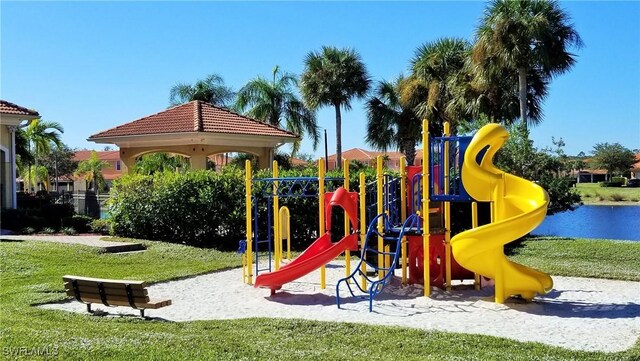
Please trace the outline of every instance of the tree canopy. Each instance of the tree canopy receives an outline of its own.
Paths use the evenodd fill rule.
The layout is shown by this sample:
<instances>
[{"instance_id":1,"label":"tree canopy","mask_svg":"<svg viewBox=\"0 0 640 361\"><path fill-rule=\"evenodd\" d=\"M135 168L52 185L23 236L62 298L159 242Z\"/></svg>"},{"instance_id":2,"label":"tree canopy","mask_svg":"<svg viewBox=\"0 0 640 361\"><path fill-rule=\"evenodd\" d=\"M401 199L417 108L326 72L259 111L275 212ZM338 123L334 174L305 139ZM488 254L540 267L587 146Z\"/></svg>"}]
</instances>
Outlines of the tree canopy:
<instances>
[{"instance_id":1,"label":"tree canopy","mask_svg":"<svg viewBox=\"0 0 640 361\"><path fill-rule=\"evenodd\" d=\"M542 78L550 78L565 73L576 63L575 55L569 52L569 48L580 48L583 44L580 36L574 28L569 15L562 9L557 1L522 0L518 1L502 0L493 0L486 9L476 32L476 41L473 48L473 58L481 71L492 73L505 69L517 75L518 79L520 117L525 127L528 121L534 123L540 120L535 118L528 119L528 82L531 78L532 71Z\"/></svg>"},{"instance_id":2,"label":"tree canopy","mask_svg":"<svg viewBox=\"0 0 640 361\"><path fill-rule=\"evenodd\" d=\"M606 169L610 175L623 175L629 172L632 165L636 163L635 155L631 150L618 143L597 143L592 152L593 156L590 163L591 168L596 169Z\"/></svg>"},{"instance_id":3,"label":"tree canopy","mask_svg":"<svg viewBox=\"0 0 640 361\"><path fill-rule=\"evenodd\" d=\"M320 133L315 112L306 107L295 92L299 82L294 74L281 71L277 65L272 72L272 79L268 80L259 76L249 82L239 90L235 106L236 110L250 117L285 129L301 136L307 136L312 140L314 150L316 149L320 139ZM292 155L299 150L300 142L298 141L293 144Z\"/></svg>"},{"instance_id":4,"label":"tree canopy","mask_svg":"<svg viewBox=\"0 0 640 361\"><path fill-rule=\"evenodd\" d=\"M151 175L158 172L172 171L189 169L189 162L187 158L179 155L172 155L162 152L146 154L137 159L132 171L138 174Z\"/></svg>"},{"instance_id":5,"label":"tree canopy","mask_svg":"<svg viewBox=\"0 0 640 361\"><path fill-rule=\"evenodd\" d=\"M375 88L374 93L368 100L366 104L367 114L367 129L366 142L376 149L384 151L390 148L395 148L404 154L409 165L413 165L416 152L416 145L421 141L421 120L412 107L402 102L401 97L401 88L406 78L400 77L393 82L383 81L379 82Z\"/></svg>"},{"instance_id":6,"label":"tree canopy","mask_svg":"<svg viewBox=\"0 0 640 361\"><path fill-rule=\"evenodd\" d=\"M173 86L170 90L170 105L173 106L179 105L190 101L197 100L203 101L219 107L226 107L231 103L235 96L235 94L231 88L224 85L224 80L219 74L210 74L205 79L199 80L194 84L179 83Z\"/></svg>"}]
</instances>

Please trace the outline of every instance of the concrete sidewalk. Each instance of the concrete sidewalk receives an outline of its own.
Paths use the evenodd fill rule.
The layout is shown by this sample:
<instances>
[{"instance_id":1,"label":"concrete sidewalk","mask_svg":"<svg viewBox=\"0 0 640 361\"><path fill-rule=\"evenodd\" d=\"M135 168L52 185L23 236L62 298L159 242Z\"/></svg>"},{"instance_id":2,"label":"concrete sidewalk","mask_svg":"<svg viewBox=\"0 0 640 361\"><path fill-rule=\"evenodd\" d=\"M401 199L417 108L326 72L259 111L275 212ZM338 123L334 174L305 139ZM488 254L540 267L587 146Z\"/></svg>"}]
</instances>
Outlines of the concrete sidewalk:
<instances>
[{"instance_id":1,"label":"concrete sidewalk","mask_svg":"<svg viewBox=\"0 0 640 361\"><path fill-rule=\"evenodd\" d=\"M69 244L79 244L87 246L101 248L110 253L114 253L134 251L145 250L144 246L140 243L118 242L101 240L106 236L96 235L80 235L76 236L60 235L1 235L0 240L26 241L31 240L62 243Z\"/></svg>"}]
</instances>

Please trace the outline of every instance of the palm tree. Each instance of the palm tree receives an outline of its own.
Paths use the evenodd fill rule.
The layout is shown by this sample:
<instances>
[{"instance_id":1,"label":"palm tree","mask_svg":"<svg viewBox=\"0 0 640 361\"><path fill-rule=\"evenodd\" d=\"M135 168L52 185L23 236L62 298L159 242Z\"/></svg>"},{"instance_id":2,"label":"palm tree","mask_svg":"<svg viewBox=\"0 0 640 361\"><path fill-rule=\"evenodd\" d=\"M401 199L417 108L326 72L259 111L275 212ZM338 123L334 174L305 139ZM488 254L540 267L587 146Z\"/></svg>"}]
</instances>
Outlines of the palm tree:
<instances>
[{"instance_id":1,"label":"palm tree","mask_svg":"<svg viewBox=\"0 0 640 361\"><path fill-rule=\"evenodd\" d=\"M97 152L93 151L88 159L79 163L74 175L78 177L82 177L88 182L93 185L92 187L98 195L100 189L103 189L105 185L105 181L102 173L103 169L104 169L110 166L108 162L100 160L98 157Z\"/></svg>"},{"instance_id":2,"label":"palm tree","mask_svg":"<svg viewBox=\"0 0 640 361\"><path fill-rule=\"evenodd\" d=\"M354 49L340 49L333 47L323 46L320 52L309 52L304 60L305 68L301 78L301 90L305 103L311 110L315 110L322 106L334 106L336 117L336 166L339 170L342 166L341 115L341 107L347 110L351 109L351 101L355 98L360 99L365 97L370 85L370 78L360 56Z\"/></svg>"},{"instance_id":3,"label":"palm tree","mask_svg":"<svg viewBox=\"0 0 640 361\"><path fill-rule=\"evenodd\" d=\"M430 126L437 128L436 133L441 133L442 125L448 121L455 130L455 122L464 114L458 114L450 104L455 98L453 90L456 83L463 81L465 61L469 55L470 45L466 40L458 38L442 38L424 44L417 49L414 57L411 61L411 67L412 73L408 81L409 85L403 88L402 93L403 102L414 106L419 117L430 119Z\"/></svg>"},{"instance_id":4,"label":"palm tree","mask_svg":"<svg viewBox=\"0 0 640 361\"><path fill-rule=\"evenodd\" d=\"M148 175L152 175L159 172L160 173L168 171L174 171L187 169L189 167L189 163L187 159L180 155L173 155L159 151L158 153L146 154L136 160L133 171L138 174Z\"/></svg>"},{"instance_id":5,"label":"palm tree","mask_svg":"<svg viewBox=\"0 0 640 361\"><path fill-rule=\"evenodd\" d=\"M24 135L28 142L29 151L33 156L35 167L38 168L38 158L51 152L51 146L61 147L63 144L60 137L64 131L62 126L60 123L53 121L44 121L41 119L35 119L28 124L24 132ZM36 186L38 183L38 175L37 173L34 179ZM31 166L29 163L29 174L31 174Z\"/></svg>"},{"instance_id":6,"label":"palm tree","mask_svg":"<svg viewBox=\"0 0 640 361\"><path fill-rule=\"evenodd\" d=\"M279 127L284 123L286 129L303 137L306 133L312 140L315 151L320 139L320 134L315 113L306 107L293 90L298 86L298 79L293 73L281 72L277 65L272 71L272 80L268 80L259 76L246 84L238 93L236 103L234 108L248 116ZM292 155L299 151L300 141L296 141L293 146Z\"/></svg>"},{"instance_id":7,"label":"palm tree","mask_svg":"<svg viewBox=\"0 0 640 361\"><path fill-rule=\"evenodd\" d=\"M571 47L580 48L583 44L581 38L570 22L570 18L559 5L556 1L540 0L523 0L519 1L501 0L493 0L486 10L476 33L476 42L473 49L473 55L474 61L481 61L485 58L492 57L495 61L491 64L512 70L518 77L518 91L520 116L523 126L527 126L528 119L527 82L532 70L537 71L544 78L551 78L567 71L575 64L575 55L567 51Z\"/></svg>"},{"instance_id":8,"label":"palm tree","mask_svg":"<svg viewBox=\"0 0 640 361\"><path fill-rule=\"evenodd\" d=\"M198 100L206 102L216 106L225 107L232 101L235 95L231 88L225 86L222 77L216 74L210 74L204 80L199 80L193 85L183 83L179 83L173 86L170 90L170 106L176 106L194 100Z\"/></svg>"},{"instance_id":9,"label":"palm tree","mask_svg":"<svg viewBox=\"0 0 640 361\"><path fill-rule=\"evenodd\" d=\"M380 81L374 91L374 95L368 99L366 107L368 120L366 142L376 149L385 151L389 148L395 148L404 154L409 165L413 165L416 152L415 148L421 137L421 121L412 107L402 103L400 96L400 90L406 79L401 76L394 82Z\"/></svg>"},{"instance_id":10,"label":"palm tree","mask_svg":"<svg viewBox=\"0 0 640 361\"><path fill-rule=\"evenodd\" d=\"M457 82L452 88L453 100L448 107L455 108L458 113L466 113L470 119L477 119L484 114L490 122L510 125L520 118L520 110L518 78L517 74L508 68L497 66L491 58L486 58L481 64L469 59L467 62L464 76L466 80ZM539 123L543 118L542 103L547 94L548 84L548 78L541 75L537 69L530 69L527 76L528 80L527 85L527 118L533 124Z\"/></svg>"},{"instance_id":11,"label":"palm tree","mask_svg":"<svg viewBox=\"0 0 640 361\"><path fill-rule=\"evenodd\" d=\"M27 166L34 163L33 155L31 154L30 149L29 141L26 137L24 128L17 128L15 134L15 150L17 158L17 167L26 169Z\"/></svg>"}]
</instances>

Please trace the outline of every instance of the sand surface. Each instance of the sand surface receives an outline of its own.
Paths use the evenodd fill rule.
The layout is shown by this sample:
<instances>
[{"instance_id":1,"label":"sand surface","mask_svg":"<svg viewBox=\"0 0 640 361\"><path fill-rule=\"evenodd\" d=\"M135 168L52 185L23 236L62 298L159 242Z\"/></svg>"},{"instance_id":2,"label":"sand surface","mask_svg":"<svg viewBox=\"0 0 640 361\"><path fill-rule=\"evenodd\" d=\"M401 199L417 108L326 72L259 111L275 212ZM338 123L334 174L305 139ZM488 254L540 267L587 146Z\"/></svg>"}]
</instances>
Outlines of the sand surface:
<instances>
[{"instance_id":1,"label":"sand surface","mask_svg":"<svg viewBox=\"0 0 640 361\"><path fill-rule=\"evenodd\" d=\"M640 335L640 282L633 282L565 277L554 277L554 290L546 295L537 297L530 304L513 299L502 305L493 303L493 286L486 287L480 291L464 286L449 293L434 288L432 298L421 297L423 290L420 286L401 286L397 279L374 300L373 312L368 311L368 302L352 299L345 286L340 289L341 309L336 308L336 282L345 275L344 262L334 262L327 265L327 288L322 290L319 284L319 270L288 284L271 297L269 289L257 289L242 283L242 270L236 269L203 275L181 280L156 284L148 287L151 298L171 298L173 305L156 310L146 310L147 317L175 321L234 319L252 317L290 318L400 326L428 330L437 330L490 335L523 341L532 341L571 349L612 352L621 351L632 347ZM86 313L86 307L76 300L39 306L44 308ZM97 304L92 308L108 312L106 316L137 315L137 311L124 307L108 307Z\"/></svg>"}]
</instances>

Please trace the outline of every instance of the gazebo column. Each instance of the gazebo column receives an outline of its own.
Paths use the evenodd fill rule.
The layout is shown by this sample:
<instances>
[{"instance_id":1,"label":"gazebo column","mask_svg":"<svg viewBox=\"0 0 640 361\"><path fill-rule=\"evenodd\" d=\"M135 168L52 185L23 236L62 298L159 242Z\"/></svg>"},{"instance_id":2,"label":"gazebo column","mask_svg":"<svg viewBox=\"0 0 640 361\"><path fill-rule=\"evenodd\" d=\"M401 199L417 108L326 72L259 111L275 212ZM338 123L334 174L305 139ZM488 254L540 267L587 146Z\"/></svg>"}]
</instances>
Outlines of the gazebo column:
<instances>
[{"instance_id":1,"label":"gazebo column","mask_svg":"<svg viewBox=\"0 0 640 361\"><path fill-rule=\"evenodd\" d=\"M259 155L258 156L258 164L260 169L270 169L272 165L274 157L274 152L273 148L262 148Z\"/></svg>"},{"instance_id":2,"label":"gazebo column","mask_svg":"<svg viewBox=\"0 0 640 361\"><path fill-rule=\"evenodd\" d=\"M124 174L128 173L132 170L136 160L135 153L132 149L128 148L121 148L120 151L120 158L123 169L122 170Z\"/></svg>"},{"instance_id":3,"label":"gazebo column","mask_svg":"<svg viewBox=\"0 0 640 361\"><path fill-rule=\"evenodd\" d=\"M11 125L6 127L10 135L10 144L9 155L9 170L10 176L6 179L10 180L7 183L9 189L5 190L6 198L10 199L10 202L7 202L6 206L13 209L17 208L17 183L16 160L15 133L17 129L17 126Z\"/></svg>"},{"instance_id":4,"label":"gazebo column","mask_svg":"<svg viewBox=\"0 0 640 361\"><path fill-rule=\"evenodd\" d=\"M193 154L195 155L191 155L190 160L191 169L193 170L197 170L206 169L207 160L207 156L202 154Z\"/></svg>"}]
</instances>

